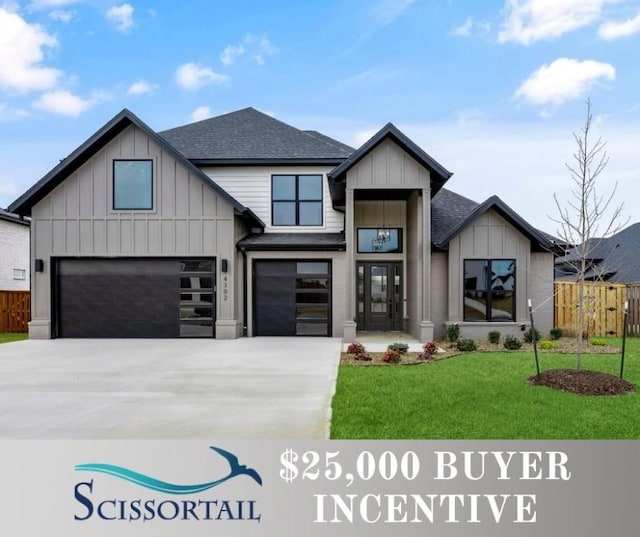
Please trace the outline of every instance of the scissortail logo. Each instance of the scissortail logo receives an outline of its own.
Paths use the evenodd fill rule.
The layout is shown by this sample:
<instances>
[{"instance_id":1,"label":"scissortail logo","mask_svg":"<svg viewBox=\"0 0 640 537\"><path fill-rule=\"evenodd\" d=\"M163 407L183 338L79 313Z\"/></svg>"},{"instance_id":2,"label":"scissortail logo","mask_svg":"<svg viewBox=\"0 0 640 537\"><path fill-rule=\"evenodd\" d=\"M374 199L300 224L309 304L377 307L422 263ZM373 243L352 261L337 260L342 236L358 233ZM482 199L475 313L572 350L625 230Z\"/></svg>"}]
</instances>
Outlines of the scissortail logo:
<instances>
[{"instance_id":1,"label":"scissortail logo","mask_svg":"<svg viewBox=\"0 0 640 537\"><path fill-rule=\"evenodd\" d=\"M201 499L203 498L172 500L153 498L140 498L126 499L112 498L96 500L94 496L94 479L91 480L77 483L74 488L74 498L82 507L81 512L74 515L74 520L81 521L97 518L110 521L121 520L131 522L135 521L168 520L245 520L260 521L261 517L257 510L256 500ZM77 464L74 469L80 472L91 472L105 474L133 483L149 490L164 494L183 496L198 494L218 486L239 476L248 476L261 486L263 480L257 471L239 463L237 456L223 449L211 446L211 449L226 459L229 465L229 473L219 479L191 485L187 484L176 484L143 474L121 466L102 463Z\"/></svg>"}]
</instances>

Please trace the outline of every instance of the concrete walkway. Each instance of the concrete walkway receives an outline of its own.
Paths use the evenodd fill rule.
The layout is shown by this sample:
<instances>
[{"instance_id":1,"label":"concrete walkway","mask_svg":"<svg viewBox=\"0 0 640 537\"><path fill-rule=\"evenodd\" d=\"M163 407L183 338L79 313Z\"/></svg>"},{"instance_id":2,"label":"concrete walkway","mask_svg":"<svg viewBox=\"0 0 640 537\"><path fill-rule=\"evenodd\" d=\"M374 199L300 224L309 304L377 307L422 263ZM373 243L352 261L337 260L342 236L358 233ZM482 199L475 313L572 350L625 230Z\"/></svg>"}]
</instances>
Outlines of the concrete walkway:
<instances>
[{"instance_id":1,"label":"concrete walkway","mask_svg":"<svg viewBox=\"0 0 640 537\"><path fill-rule=\"evenodd\" d=\"M409 351L414 352L421 352L424 343L405 333L399 332L358 332L356 338L356 340L364 345L365 349L370 352L383 352L387 349L388 345L397 342L406 343L409 347ZM348 343L343 343L343 350L347 351Z\"/></svg>"},{"instance_id":2,"label":"concrete walkway","mask_svg":"<svg viewBox=\"0 0 640 537\"><path fill-rule=\"evenodd\" d=\"M339 338L244 338L229 341L200 339L186 340L30 340L0 345L0 438L77 439L169 438L240 439L327 438L329 433L331 401L334 392L341 342Z\"/></svg>"}]
</instances>

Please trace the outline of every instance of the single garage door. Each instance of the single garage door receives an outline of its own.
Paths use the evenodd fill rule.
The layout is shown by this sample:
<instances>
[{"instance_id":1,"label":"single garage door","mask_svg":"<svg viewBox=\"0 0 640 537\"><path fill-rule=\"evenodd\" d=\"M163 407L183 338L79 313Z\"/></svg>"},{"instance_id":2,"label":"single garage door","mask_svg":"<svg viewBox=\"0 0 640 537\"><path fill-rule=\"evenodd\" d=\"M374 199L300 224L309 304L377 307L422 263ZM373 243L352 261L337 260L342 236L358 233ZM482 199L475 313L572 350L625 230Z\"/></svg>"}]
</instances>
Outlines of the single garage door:
<instances>
[{"instance_id":1,"label":"single garage door","mask_svg":"<svg viewBox=\"0 0 640 537\"><path fill-rule=\"evenodd\" d=\"M255 334L259 336L331 336L331 262L327 260L320 261L298 260L255 260L253 264L253 278L254 300L253 305Z\"/></svg>"},{"instance_id":2,"label":"single garage door","mask_svg":"<svg viewBox=\"0 0 640 537\"><path fill-rule=\"evenodd\" d=\"M215 262L211 259L180 260L176 259L59 259L56 264L57 268L55 297L57 337L98 338L130 338L213 337L215 320Z\"/></svg>"}]
</instances>

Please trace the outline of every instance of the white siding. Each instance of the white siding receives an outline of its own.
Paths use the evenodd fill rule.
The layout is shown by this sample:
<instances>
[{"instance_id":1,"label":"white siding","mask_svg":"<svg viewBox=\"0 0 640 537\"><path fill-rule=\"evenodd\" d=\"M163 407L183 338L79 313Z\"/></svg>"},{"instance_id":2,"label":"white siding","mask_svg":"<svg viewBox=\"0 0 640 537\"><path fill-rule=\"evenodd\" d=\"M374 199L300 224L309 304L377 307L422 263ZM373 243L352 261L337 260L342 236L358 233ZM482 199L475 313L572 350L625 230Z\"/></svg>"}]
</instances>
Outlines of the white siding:
<instances>
[{"instance_id":1,"label":"white siding","mask_svg":"<svg viewBox=\"0 0 640 537\"><path fill-rule=\"evenodd\" d=\"M279 166L265 167L258 167L202 167L203 171L239 202L252 210L266 225L265 232L341 232L344 227L344 219L343 214L333 209L326 175L334 166L317 166L285 167ZM271 177L278 174L315 174L323 176L323 202L324 206L322 226L282 226L272 227L271 222Z\"/></svg>"},{"instance_id":2,"label":"white siding","mask_svg":"<svg viewBox=\"0 0 640 537\"><path fill-rule=\"evenodd\" d=\"M24 225L5 220L0 219L0 290L29 290L30 286L30 272L29 245L30 241L29 234L29 226ZM14 270L25 271L25 280L14 279Z\"/></svg>"}]
</instances>

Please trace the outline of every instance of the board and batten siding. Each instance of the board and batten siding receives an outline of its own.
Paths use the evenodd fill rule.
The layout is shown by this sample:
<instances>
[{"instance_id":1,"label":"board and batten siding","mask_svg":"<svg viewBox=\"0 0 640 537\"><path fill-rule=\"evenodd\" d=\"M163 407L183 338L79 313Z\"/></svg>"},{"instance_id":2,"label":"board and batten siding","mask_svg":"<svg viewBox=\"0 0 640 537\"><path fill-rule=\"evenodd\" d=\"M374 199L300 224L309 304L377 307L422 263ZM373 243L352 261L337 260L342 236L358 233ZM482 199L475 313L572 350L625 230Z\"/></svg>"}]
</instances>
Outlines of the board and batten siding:
<instances>
[{"instance_id":1,"label":"board and batten siding","mask_svg":"<svg viewBox=\"0 0 640 537\"><path fill-rule=\"evenodd\" d=\"M33 280L32 320L49 331L51 305L50 272L51 257L226 257L232 266L235 260L234 229L234 210L230 203L185 166L165 151L137 127L129 125L32 208L32 258L45 260L45 272L35 273ZM117 159L150 159L153 163L153 209L148 211L113 211L113 161ZM231 295L225 303L218 302L217 319L233 319L234 286L230 286ZM229 275L235 273L231 265Z\"/></svg>"},{"instance_id":2,"label":"board and batten siding","mask_svg":"<svg viewBox=\"0 0 640 537\"><path fill-rule=\"evenodd\" d=\"M448 280L449 296L449 322L461 323L461 334L465 337L477 337L475 329L482 327L485 331L482 337L486 337L486 326L512 325L515 323L491 323L473 322L463 323L464 259L516 259L516 323L527 322L527 299L530 283L531 244L529 240L493 210L489 210L478 218L449 243L449 276Z\"/></svg>"},{"instance_id":3,"label":"board and batten siding","mask_svg":"<svg viewBox=\"0 0 640 537\"><path fill-rule=\"evenodd\" d=\"M347 189L370 188L397 189L409 188L430 189L430 172L396 144L389 140L385 140L364 157L347 172Z\"/></svg>"},{"instance_id":4,"label":"board and batten siding","mask_svg":"<svg viewBox=\"0 0 640 537\"><path fill-rule=\"evenodd\" d=\"M344 218L343 214L333 209L327 178L327 173L334 167L320 166L279 166L254 166L250 167L202 167L202 171L239 202L253 211L265 224L265 232L329 232L338 233L344 230ZM323 175L323 224L319 226L271 226L271 179L273 175Z\"/></svg>"}]
</instances>

